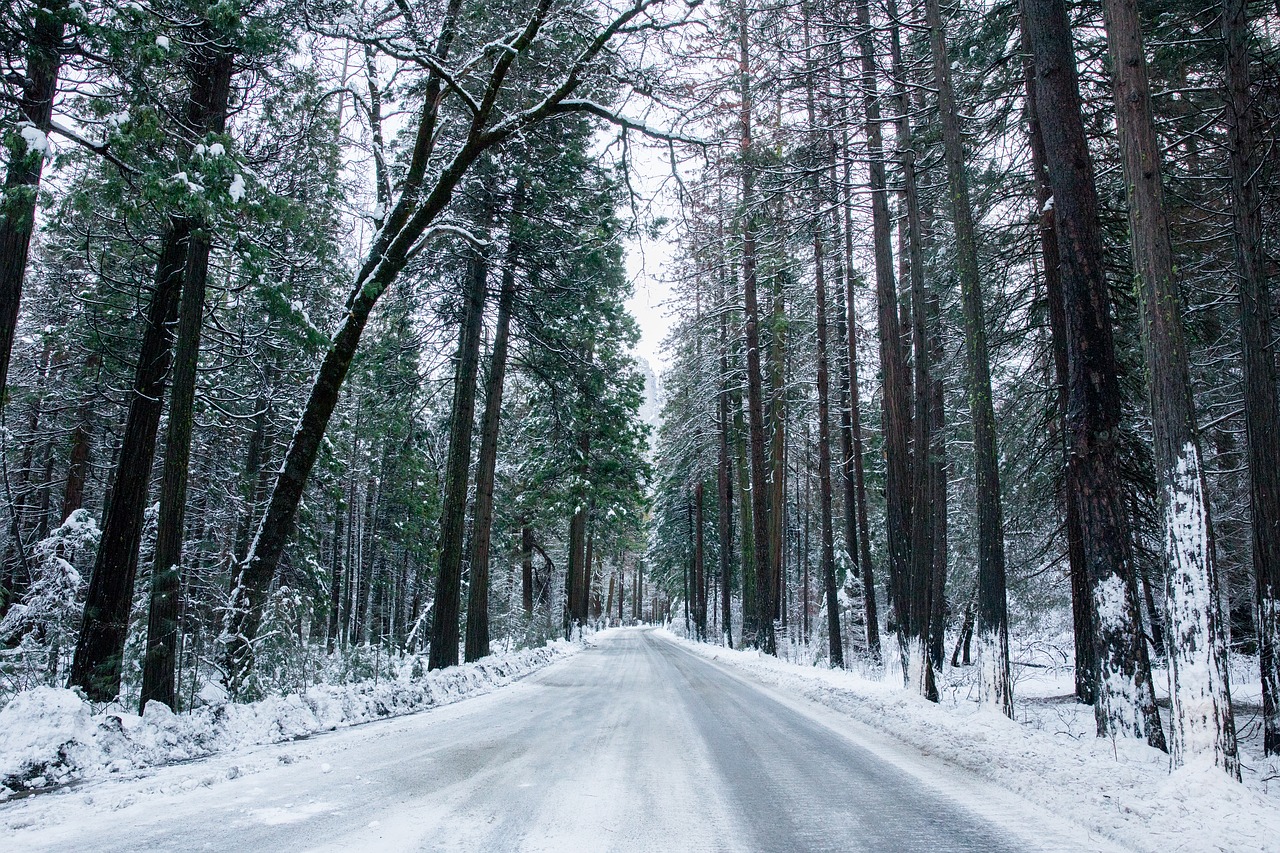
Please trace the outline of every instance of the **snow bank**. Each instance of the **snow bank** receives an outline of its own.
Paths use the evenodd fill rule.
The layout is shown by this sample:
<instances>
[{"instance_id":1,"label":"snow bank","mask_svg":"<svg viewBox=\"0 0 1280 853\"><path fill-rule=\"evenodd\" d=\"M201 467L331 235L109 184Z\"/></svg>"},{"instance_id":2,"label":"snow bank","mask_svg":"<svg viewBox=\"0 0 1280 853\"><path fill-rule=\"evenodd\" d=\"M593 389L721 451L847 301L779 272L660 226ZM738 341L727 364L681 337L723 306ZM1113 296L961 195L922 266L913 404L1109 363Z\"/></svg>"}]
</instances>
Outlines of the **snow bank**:
<instances>
[{"instance_id":1,"label":"snow bank","mask_svg":"<svg viewBox=\"0 0 1280 853\"><path fill-rule=\"evenodd\" d=\"M1191 763L1170 774L1168 755L1132 739L1107 740L1094 737L1092 709L1070 702L1020 701L1016 723L988 707L962 699L938 706L896 685L877 680L873 672L862 673L801 666L756 653L676 640L702 656L728 665L777 690L809 699L884 732L926 754L969 771L1108 838L1138 850L1255 853L1280 851L1280 790L1274 764L1245 757L1245 784L1237 784L1210 763Z\"/></svg>"},{"instance_id":2,"label":"snow bank","mask_svg":"<svg viewBox=\"0 0 1280 853\"><path fill-rule=\"evenodd\" d=\"M160 703L149 702L142 716L126 712L118 705L94 706L69 689L40 687L18 694L0 712L0 801L19 791L30 791L132 769L197 758L250 745L298 739L315 733L422 710L484 693L518 679L578 650L579 646L559 640L546 646L490 656L482 661L397 680L340 685L317 685L300 694L274 696L249 704L228 703L210 689L201 696L212 704L178 715Z\"/></svg>"}]
</instances>

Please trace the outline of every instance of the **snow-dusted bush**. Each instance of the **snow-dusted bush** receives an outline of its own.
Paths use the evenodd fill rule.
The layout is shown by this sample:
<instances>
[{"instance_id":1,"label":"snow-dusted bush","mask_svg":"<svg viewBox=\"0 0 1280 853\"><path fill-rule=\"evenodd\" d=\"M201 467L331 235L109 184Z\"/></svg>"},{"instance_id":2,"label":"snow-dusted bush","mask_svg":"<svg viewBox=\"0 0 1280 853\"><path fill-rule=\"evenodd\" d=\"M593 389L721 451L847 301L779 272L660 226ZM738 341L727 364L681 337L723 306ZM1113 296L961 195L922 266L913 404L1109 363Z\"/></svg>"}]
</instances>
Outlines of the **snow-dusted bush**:
<instances>
[{"instance_id":1,"label":"snow-dusted bush","mask_svg":"<svg viewBox=\"0 0 1280 853\"><path fill-rule=\"evenodd\" d=\"M101 533L94 519L86 509L75 511L47 537L36 544L31 557L31 584L20 602L14 604L0 621L0 644L4 645L0 666L4 678L0 693L13 693L39 685L56 683L69 664L75 645L75 634L79 626L85 580L79 567L85 568L93 558Z\"/></svg>"},{"instance_id":2,"label":"snow-dusted bush","mask_svg":"<svg viewBox=\"0 0 1280 853\"><path fill-rule=\"evenodd\" d=\"M312 686L302 692L270 696L251 703L229 703L212 682L199 692L203 706L179 715L159 703L149 702L144 715L131 714L118 704L94 705L71 690L42 686L18 694L0 712L0 800L12 791L35 789L175 761L200 757L247 745L275 742L451 703L515 681L577 650L573 644L561 640L546 646L493 655L478 662L413 676L415 657L404 661L396 678L350 684Z\"/></svg>"}]
</instances>

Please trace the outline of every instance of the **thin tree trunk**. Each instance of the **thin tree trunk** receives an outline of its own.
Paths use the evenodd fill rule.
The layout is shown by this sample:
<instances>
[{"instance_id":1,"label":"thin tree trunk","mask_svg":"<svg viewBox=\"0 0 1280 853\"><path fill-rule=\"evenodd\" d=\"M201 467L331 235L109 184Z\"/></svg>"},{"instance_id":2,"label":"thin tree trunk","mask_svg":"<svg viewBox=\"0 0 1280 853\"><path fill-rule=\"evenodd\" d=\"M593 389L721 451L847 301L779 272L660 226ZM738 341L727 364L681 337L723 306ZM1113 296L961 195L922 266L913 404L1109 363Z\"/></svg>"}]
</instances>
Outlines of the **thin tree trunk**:
<instances>
[{"instance_id":1,"label":"thin tree trunk","mask_svg":"<svg viewBox=\"0 0 1280 853\"><path fill-rule=\"evenodd\" d=\"M522 606L527 617L532 615L534 602L533 577L533 532L526 522L521 525L521 568L522 590Z\"/></svg>"},{"instance_id":2,"label":"thin tree trunk","mask_svg":"<svg viewBox=\"0 0 1280 853\"><path fill-rule=\"evenodd\" d=\"M915 167L915 152L906 91L907 73L903 59L896 1L890 0L886 11L893 22L890 44L895 91L893 97L897 115L897 146L902 175L901 199L906 221L900 224L902 275L909 278L910 310L908 314L912 352L914 403L912 430L913 464L912 468L911 565L909 618L913 667L920 692L931 701L938 701L932 635L935 609L940 615L943 604L939 595L935 601L934 556L936 512L933 453L937 429L934 423L932 357L928 328L928 300L925 287L923 233Z\"/></svg>"},{"instance_id":3,"label":"thin tree trunk","mask_svg":"<svg viewBox=\"0 0 1280 853\"><path fill-rule=\"evenodd\" d=\"M341 596L343 576L342 548L344 508L340 499L334 509L334 524L332 544L332 557L330 587L330 605L327 635L327 650L331 654L336 651L340 634L341 618Z\"/></svg>"},{"instance_id":4,"label":"thin tree trunk","mask_svg":"<svg viewBox=\"0 0 1280 853\"><path fill-rule=\"evenodd\" d=\"M707 634L707 602L704 565L704 508L703 504L704 484L700 481L695 484L693 501L694 521L693 575L695 610L695 626L699 641L705 641Z\"/></svg>"},{"instance_id":5,"label":"thin tree trunk","mask_svg":"<svg viewBox=\"0 0 1280 853\"><path fill-rule=\"evenodd\" d=\"M718 399L717 435L718 441L717 480L717 523L719 547L721 630L726 646L733 649L731 614L733 527L733 492L729 443L730 423L729 361L727 288L722 274L718 275L719 285L719 350L720 384Z\"/></svg>"},{"instance_id":6,"label":"thin tree trunk","mask_svg":"<svg viewBox=\"0 0 1280 853\"><path fill-rule=\"evenodd\" d=\"M1256 624L1261 672L1264 753L1280 756L1280 407L1277 403L1275 355L1272 350L1271 296L1264 265L1257 166L1256 110L1250 90L1248 11L1246 0L1224 0L1223 32L1226 49L1227 119L1230 149L1231 201L1237 282L1240 291L1241 345L1243 354L1245 419L1249 448L1252 554L1256 585Z\"/></svg>"},{"instance_id":7,"label":"thin tree trunk","mask_svg":"<svg viewBox=\"0 0 1280 853\"><path fill-rule=\"evenodd\" d=\"M1078 497L1085 558L1097 621L1097 696L1095 714L1099 736L1135 736L1163 749L1164 739L1154 700L1147 649L1140 628L1134 569L1128 546L1128 523L1118 465L1121 403L1111 317L1111 302L1105 277L1094 171L1085 136L1071 31L1064 0L1022 0L1035 67L1036 103L1053 196L1067 329L1069 379L1067 421L1070 443L1068 486Z\"/></svg>"},{"instance_id":8,"label":"thin tree trunk","mask_svg":"<svg viewBox=\"0 0 1280 853\"><path fill-rule=\"evenodd\" d=\"M881 644L879 630L877 600L870 546L870 534L864 466L864 446L861 417L859 377L857 359L858 324L854 297L852 205L851 197L846 197L842 203L843 225L842 265L845 271L844 288L845 320L848 330L846 358L851 450L855 494L857 535L865 623L864 627L869 656L874 664L881 663ZM847 153L844 165L844 185L851 187L851 167ZM848 151L847 131L845 131L844 148Z\"/></svg>"},{"instance_id":9,"label":"thin tree trunk","mask_svg":"<svg viewBox=\"0 0 1280 853\"><path fill-rule=\"evenodd\" d=\"M968 369L969 401L974 440L974 468L978 523L977 543L979 588L976 631L987 699L1002 709L1007 716L1013 716L1012 684L1009 659L1005 555L997 444L983 301L977 253L977 238L966 175L962 131L952 88L944 28L939 0L924 0L942 127L943 144L955 231L957 272L960 280Z\"/></svg>"},{"instance_id":10,"label":"thin tree trunk","mask_svg":"<svg viewBox=\"0 0 1280 853\"><path fill-rule=\"evenodd\" d=\"M824 231L824 218L819 212L828 208L821 190L821 176L824 170L815 161L813 173L813 208L815 214L811 223L815 282L816 338L816 384L818 404L818 453L821 542L821 568L827 611L829 656L832 667L845 667L836 577L832 502L833 498L831 448L827 297L823 235ZM804 8L805 55L808 66L807 83L807 101L808 121L816 159L822 135L817 126L814 70L810 48L809 11L807 2ZM809 597L808 588L808 564L805 560L804 625L807 642Z\"/></svg>"},{"instance_id":11,"label":"thin tree trunk","mask_svg":"<svg viewBox=\"0 0 1280 853\"><path fill-rule=\"evenodd\" d=\"M83 506L85 486L90 465L90 459L92 448L92 432L90 420L92 411L90 398L86 397L77 414L77 421L72 433L71 446L60 516L63 523L74 512Z\"/></svg>"},{"instance_id":12,"label":"thin tree trunk","mask_svg":"<svg viewBox=\"0 0 1280 853\"><path fill-rule=\"evenodd\" d=\"M1210 515L1182 319L1180 287L1175 275L1160 168L1160 147L1152 117L1149 80L1136 0L1103 0L1103 10L1111 60L1119 139L1128 201L1135 270L1142 309L1143 340L1150 384L1156 470L1164 519L1165 583L1172 728L1169 750L1175 767L1198 755L1208 755L1230 775L1239 779L1240 769L1230 697L1226 636L1219 604L1219 588Z\"/></svg>"}]
</instances>

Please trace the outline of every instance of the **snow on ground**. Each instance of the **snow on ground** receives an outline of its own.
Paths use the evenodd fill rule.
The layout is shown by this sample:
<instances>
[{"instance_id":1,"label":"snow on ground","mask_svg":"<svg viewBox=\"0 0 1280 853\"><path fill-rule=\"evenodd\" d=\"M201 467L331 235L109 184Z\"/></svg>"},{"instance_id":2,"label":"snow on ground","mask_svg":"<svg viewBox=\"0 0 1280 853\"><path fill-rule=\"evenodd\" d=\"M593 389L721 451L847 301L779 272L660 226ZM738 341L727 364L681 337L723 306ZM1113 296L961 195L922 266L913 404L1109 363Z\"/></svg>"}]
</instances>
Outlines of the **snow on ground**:
<instances>
[{"instance_id":1,"label":"snow on ground","mask_svg":"<svg viewBox=\"0 0 1280 853\"><path fill-rule=\"evenodd\" d=\"M38 791L72 782L221 753L251 745L287 741L368 721L407 714L489 692L577 651L581 645L558 640L546 646L493 655L479 662L413 676L414 667L403 667L398 679L311 687L301 693L270 697L248 704L227 703L209 690L201 695L212 703L179 715L159 703L148 703L144 716L130 713L117 704L102 705L87 702L72 690L42 686L17 695L0 712L0 802L20 792Z\"/></svg>"},{"instance_id":2,"label":"snow on ground","mask_svg":"<svg viewBox=\"0 0 1280 853\"><path fill-rule=\"evenodd\" d=\"M687 641L669 636L703 656L729 666L779 692L807 698L1021 796L1117 842L1142 851L1174 852L1273 853L1280 850L1280 764L1245 755L1244 785L1236 783L1211 764L1193 763L1170 773L1168 755L1134 740L1108 740L1096 738L1091 708L1069 701L1070 683L1061 681L1061 673L1022 674L1016 722L967 698L963 682L952 681L941 705L932 703L894 683L874 670L846 671L790 663L765 655Z\"/></svg>"}]
</instances>

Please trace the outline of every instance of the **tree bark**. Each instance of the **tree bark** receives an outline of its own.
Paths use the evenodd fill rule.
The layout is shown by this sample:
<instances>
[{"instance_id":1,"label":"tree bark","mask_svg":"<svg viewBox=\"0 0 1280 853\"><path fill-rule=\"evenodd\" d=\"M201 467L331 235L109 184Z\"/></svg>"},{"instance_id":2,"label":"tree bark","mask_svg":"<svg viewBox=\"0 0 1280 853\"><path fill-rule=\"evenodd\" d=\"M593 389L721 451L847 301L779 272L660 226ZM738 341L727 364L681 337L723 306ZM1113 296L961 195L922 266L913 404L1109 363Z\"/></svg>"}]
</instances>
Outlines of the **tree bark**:
<instances>
[{"instance_id":1,"label":"tree bark","mask_svg":"<svg viewBox=\"0 0 1280 853\"><path fill-rule=\"evenodd\" d=\"M960 280L962 311L964 318L969 399L974 441L974 469L978 524L978 567L979 587L976 630L986 698L1012 718L1013 712L1012 684L1009 661L1005 553L997 444L983 301L977 253L977 239L965 167L963 138L953 92L944 29L939 0L925 0L926 21L928 26L941 119L944 151L955 231L957 272Z\"/></svg>"},{"instance_id":2,"label":"tree bark","mask_svg":"<svg viewBox=\"0 0 1280 853\"><path fill-rule=\"evenodd\" d=\"M474 423L474 410L489 262L482 250L473 249L469 263L458 349L455 364L454 387L440 536L440 558L431 630L428 668L433 670L457 665L458 658L462 565L471 446Z\"/></svg>"},{"instance_id":3,"label":"tree bark","mask_svg":"<svg viewBox=\"0 0 1280 853\"><path fill-rule=\"evenodd\" d=\"M1127 539L1128 522L1119 472L1121 402L1111 318L1111 302L1105 277L1094 171L1084 132L1073 44L1064 0L1022 0L1035 66L1037 109L1053 196L1067 329L1069 379L1067 421L1070 444L1068 488L1078 495L1085 558L1097 620L1097 698L1095 714L1099 736L1141 737L1163 749L1163 733L1155 707L1147 648L1140 630L1135 575Z\"/></svg>"},{"instance_id":4,"label":"tree bark","mask_svg":"<svg viewBox=\"0 0 1280 853\"><path fill-rule=\"evenodd\" d=\"M521 527L521 570L522 592L522 606L527 617L532 615L534 602L533 565L532 561L533 551L533 532L525 522Z\"/></svg>"},{"instance_id":5,"label":"tree bark","mask_svg":"<svg viewBox=\"0 0 1280 853\"><path fill-rule=\"evenodd\" d=\"M904 683L908 678L910 611L907 581L910 575L911 497L911 463L908 444L911 429L910 382L899 314L897 290L894 275L880 109L868 0L858 0L855 9L858 23L865 124L868 149L868 186L871 194L874 262L876 279L877 317L883 389L882 421L885 440L886 470L886 519L891 597L900 649L902 654Z\"/></svg>"},{"instance_id":6,"label":"tree bark","mask_svg":"<svg viewBox=\"0 0 1280 853\"><path fill-rule=\"evenodd\" d=\"M1147 67L1136 0L1103 0L1103 10L1110 54L1122 165L1128 196L1128 210L1151 396L1156 471L1164 519L1165 582L1172 731L1169 748L1175 766L1196 755L1208 755L1230 775L1239 779L1240 769L1230 697L1226 636L1219 605L1219 588L1209 508L1182 319L1180 287L1175 275L1160 167L1160 148L1152 115Z\"/></svg>"},{"instance_id":7,"label":"tree bark","mask_svg":"<svg viewBox=\"0 0 1280 853\"><path fill-rule=\"evenodd\" d=\"M1057 235L1054 223L1051 188L1047 169L1045 148L1036 107L1036 78L1025 14L1021 20L1027 107L1028 133L1031 151L1032 175L1036 190L1036 201L1040 214L1038 231L1043 264L1051 342L1054 362L1056 415L1062 454L1064 473L1069 462L1069 447L1067 439L1068 351L1067 330ZM1077 494L1064 486L1062 494L1072 608L1075 655L1075 696L1081 703L1093 705L1096 695L1096 660L1094 638L1096 627L1085 559Z\"/></svg>"},{"instance_id":8,"label":"tree bark","mask_svg":"<svg viewBox=\"0 0 1280 853\"><path fill-rule=\"evenodd\" d=\"M131 397L98 550L88 588L80 633L68 685L81 688L93 701L110 701L119 693L122 659L127 633L145 507L170 358L170 341L166 326L174 321L181 290L189 223L183 220L172 222L164 236L135 375Z\"/></svg>"},{"instance_id":9,"label":"tree bark","mask_svg":"<svg viewBox=\"0 0 1280 853\"><path fill-rule=\"evenodd\" d=\"M827 293L824 251L825 218L820 212L830 208L822 194L821 177L824 171L820 147L825 138L818 127L815 100L815 69L810 47L809 9L807 2L804 7L805 58L807 66L807 112L814 160L813 169L812 206L815 213L811 223L815 284L816 336L816 376L818 431L819 502L821 535L821 571L827 608L828 650L831 666L841 668L845 666L836 577L832 502L833 496L831 453L831 436ZM806 580L803 603L806 640L809 602L806 561Z\"/></svg>"},{"instance_id":10,"label":"tree bark","mask_svg":"<svg viewBox=\"0 0 1280 853\"><path fill-rule=\"evenodd\" d=\"M5 402L8 370L17 324L41 177L51 125L53 101L56 94L64 49L66 0L44 0L35 4L32 11L34 25L25 46L26 71L21 80L21 92L18 106L22 126L16 131L5 132L13 141L10 146L7 171L0 208L0 406Z\"/></svg>"},{"instance_id":11,"label":"tree bark","mask_svg":"<svg viewBox=\"0 0 1280 853\"><path fill-rule=\"evenodd\" d=\"M1230 151L1229 161L1236 278L1240 292L1241 344L1243 357L1245 421L1249 456L1252 556L1256 585L1256 617L1262 688L1264 751L1266 755L1280 755L1280 407L1277 402L1275 356L1272 350L1271 295L1264 263L1259 189L1256 175L1258 166L1256 112L1250 91L1249 28L1246 0L1224 0L1223 26L1227 96L1226 113Z\"/></svg>"},{"instance_id":12,"label":"tree bark","mask_svg":"<svg viewBox=\"0 0 1280 853\"><path fill-rule=\"evenodd\" d=\"M497 314L495 334L487 382L485 407L481 432L481 442L476 469L476 493L472 530L472 549L466 623L465 660L471 662L489 654L489 623L488 614L490 545L492 532L494 483L511 316L515 293L516 230L519 226L523 182L518 182L516 186Z\"/></svg>"},{"instance_id":13,"label":"tree bark","mask_svg":"<svg viewBox=\"0 0 1280 853\"><path fill-rule=\"evenodd\" d=\"M707 636L707 603L704 561L704 484L700 481L694 485L693 507L694 511L694 529L693 570L692 577L694 602L695 606L694 619L697 636L700 641L705 641Z\"/></svg>"},{"instance_id":14,"label":"tree bark","mask_svg":"<svg viewBox=\"0 0 1280 853\"><path fill-rule=\"evenodd\" d=\"M718 446L717 473L717 527L719 547L721 630L727 648L733 648L731 612L733 532L733 495L730 450L729 332L727 290L723 272L717 276L719 283L718 301L719 305L719 355L720 385L717 402L718 406L717 430ZM723 228L720 235L723 246Z\"/></svg>"},{"instance_id":15,"label":"tree bark","mask_svg":"<svg viewBox=\"0 0 1280 853\"><path fill-rule=\"evenodd\" d=\"M147 641L143 664L140 709L144 711L147 701L156 700L176 710L176 681L180 579L197 372L211 241L207 222L193 221L188 235L173 360L172 388L166 432L156 543L152 569ZM217 47L201 47L196 64L199 77L193 79L198 112L192 114L192 128L218 134L225 130L235 58L230 50Z\"/></svg>"},{"instance_id":16,"label":"tree bark","mask_svg":"<svg viewBox=\"0 0 1280 853\"><path fill-rule=\"evenodd\" d=\"M746 0L739 3L740 93L741 97L740 126L742 170L744 323L747 370L747 405L752 511L755 617L752 636L742 641L771 654L775 653L773 585L774 577L771 552L768 495L769 482L765 468L765 437L763 387L760 354L756 256L755 166L753 161L751 75L749 44L749 14Z\"/></svg>"}]
</instances>

